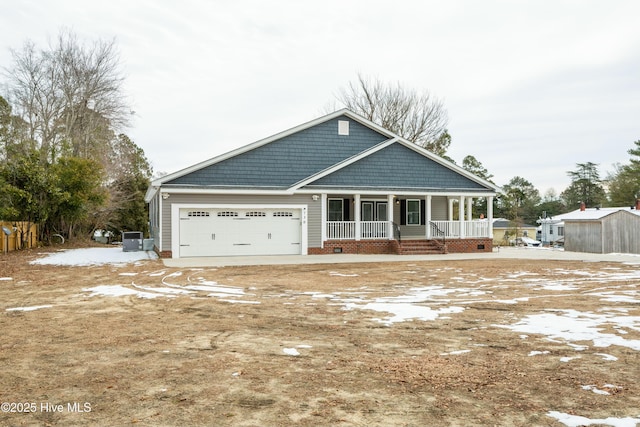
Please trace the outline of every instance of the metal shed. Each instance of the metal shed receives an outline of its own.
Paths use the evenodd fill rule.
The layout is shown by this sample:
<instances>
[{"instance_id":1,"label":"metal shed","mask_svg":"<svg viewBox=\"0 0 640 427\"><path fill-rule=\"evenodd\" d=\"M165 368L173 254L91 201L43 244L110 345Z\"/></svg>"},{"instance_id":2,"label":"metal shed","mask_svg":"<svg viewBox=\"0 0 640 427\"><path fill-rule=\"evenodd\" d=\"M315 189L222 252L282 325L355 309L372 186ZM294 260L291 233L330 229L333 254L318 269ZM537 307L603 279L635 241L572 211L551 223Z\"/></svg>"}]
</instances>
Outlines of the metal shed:
<instances>
[{"instance_id":1,"label":"metal shed","mask_svg":"<svg viewBox=\"0 0 640 427\"><path fill-rule=\"evenodd\" d=\"M625 208L606 208L604 209L588 209L581 218L579 214L572 218L565 218L565 250L577 252L598 253L627 253L640 254L640 210Z\"/></svg>"}]
</instances>

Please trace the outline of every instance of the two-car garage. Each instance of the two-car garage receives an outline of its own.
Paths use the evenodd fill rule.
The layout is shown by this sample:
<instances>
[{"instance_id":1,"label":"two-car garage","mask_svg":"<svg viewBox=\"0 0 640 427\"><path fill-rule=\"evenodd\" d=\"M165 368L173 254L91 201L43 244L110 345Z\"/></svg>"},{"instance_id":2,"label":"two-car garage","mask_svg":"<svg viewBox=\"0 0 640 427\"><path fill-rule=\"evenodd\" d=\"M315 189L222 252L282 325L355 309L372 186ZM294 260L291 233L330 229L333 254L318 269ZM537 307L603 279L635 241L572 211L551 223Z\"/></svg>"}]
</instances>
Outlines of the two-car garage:
<instances>
[{"instance_id":1,"label":"two-car garage","mask_svg":"<svg viewBox=\"0 0 640 427\"><path fill-rule=\"evenodd\" d=\"M218 206L173 206L180 224L173 228L174 232L172 238L173 254L182 257L277 255L305 254L306 250L303 240L304 235L306 207L298 206L244 206L240 205Z\"/></svg>"}]
</instances>

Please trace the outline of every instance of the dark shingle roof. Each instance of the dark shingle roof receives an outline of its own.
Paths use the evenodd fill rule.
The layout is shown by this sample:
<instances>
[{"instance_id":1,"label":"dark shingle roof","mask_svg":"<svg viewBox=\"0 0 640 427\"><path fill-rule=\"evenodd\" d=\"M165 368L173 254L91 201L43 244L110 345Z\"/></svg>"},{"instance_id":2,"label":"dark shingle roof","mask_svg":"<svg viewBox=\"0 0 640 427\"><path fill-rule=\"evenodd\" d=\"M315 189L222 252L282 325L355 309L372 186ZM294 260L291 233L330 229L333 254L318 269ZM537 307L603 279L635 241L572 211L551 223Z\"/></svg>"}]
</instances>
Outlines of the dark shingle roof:
<instances>
[{"instance_id":1,"label":"dark shingle roof","mask_svg":"<svg viewBox=\"0 0 640 427\"><path fill-rule=\"evenodd\" d=\"M399 143L395 143L371 154L354 163L340 169L307 185L308 188L323 187L372 187L390 189L430 189L434 190L441 189L487 190L484 186L421 154Z\"/></svg>"},{"instance_id":2,"label":"dark shingle roof","mask_svg":"<svg viewBox=\"0 0 640 427\"><path fill-rule=\"evenodd\" d=\"M388 137L343 116L342 116L263 145L254 149L179 177L165 183L166 184L248 187L275 187L288 188L298 182L318 172L368 149L389 138ZM350 120L349 136L338 135L338 120Z\"/></svg>"}]
</instances>

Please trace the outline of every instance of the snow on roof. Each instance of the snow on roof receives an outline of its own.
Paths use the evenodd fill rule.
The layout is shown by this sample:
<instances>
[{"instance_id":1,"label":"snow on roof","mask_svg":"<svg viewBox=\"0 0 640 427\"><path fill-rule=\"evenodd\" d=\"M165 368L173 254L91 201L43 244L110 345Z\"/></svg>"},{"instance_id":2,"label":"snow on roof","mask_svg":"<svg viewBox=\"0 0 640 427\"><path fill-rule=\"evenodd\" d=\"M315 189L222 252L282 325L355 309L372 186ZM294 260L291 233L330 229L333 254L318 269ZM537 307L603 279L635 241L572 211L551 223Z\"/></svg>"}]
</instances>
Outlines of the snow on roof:
<instances>
[{"instance_id":1,"label":"snow on roof","mask_svg":"<svg viewBox=\"0 0 640 427\"><path fill-rule=\"evenodd\" d=\"M605 208L588 208L583 211L579 209L564 214L553 216L551 221L570 220L590 220L599 219L619 211L626 211L636 215L640 216L640 211L629 207L609 207Z\"/></svg>"}]
</instances>

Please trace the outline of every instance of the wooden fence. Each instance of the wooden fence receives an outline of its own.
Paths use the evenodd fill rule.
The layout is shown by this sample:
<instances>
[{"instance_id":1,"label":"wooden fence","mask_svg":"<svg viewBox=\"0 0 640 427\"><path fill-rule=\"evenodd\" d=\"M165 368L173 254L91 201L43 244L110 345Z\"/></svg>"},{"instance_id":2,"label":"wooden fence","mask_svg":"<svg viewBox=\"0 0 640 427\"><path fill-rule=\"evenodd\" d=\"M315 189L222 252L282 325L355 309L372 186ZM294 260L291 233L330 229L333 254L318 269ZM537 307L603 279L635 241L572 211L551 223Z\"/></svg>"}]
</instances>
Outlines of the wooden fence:
<instances>
[{"instance_id":1,"label":"wooden fence","mask_svg":"<svg viewBox=\"0 0 640 427\"><path fill-rule=\"evenodd\" d=\"M37 228L36 224L27 222L20 222L0 221L0 252L5 252L20 249L31 248L37 246ZM9 235L5 234L5 230L10 231Z\"/></svg>"}]
</instances>

